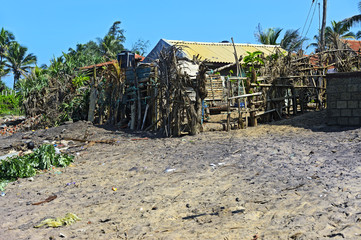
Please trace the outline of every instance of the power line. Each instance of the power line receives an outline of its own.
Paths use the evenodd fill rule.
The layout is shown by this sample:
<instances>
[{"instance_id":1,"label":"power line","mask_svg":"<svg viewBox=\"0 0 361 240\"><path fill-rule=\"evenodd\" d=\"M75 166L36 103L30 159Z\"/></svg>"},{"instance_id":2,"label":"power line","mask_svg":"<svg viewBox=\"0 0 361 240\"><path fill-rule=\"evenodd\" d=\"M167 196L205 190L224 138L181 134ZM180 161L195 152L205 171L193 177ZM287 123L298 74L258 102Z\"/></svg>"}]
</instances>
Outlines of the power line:
<instances>
[{"instance_id":1,"label":"power line","mask_svg":"<svg viewBox=\"0 0 361 240\"><path fill-rule=\"evenodd\" d=\"M313 13L309 26L305 35L305 37L306 37L308 33L312 23L315 13L317 6L316 8L317 3L316 3ZM318 3L318 0L317 1Z\"/></svg>"},{"instance_id":2,"label":"power line","mask_svg":"<svg viewBox=\"0 0 361 240\"><path fill-rule=\"evenodd\" d=\"M305 22L302 30L301 35L302 37L305 28L307 24L311 11L314 3L314 0L312 0L312 3L310 8Z\"/></svg>"}]
</instances>

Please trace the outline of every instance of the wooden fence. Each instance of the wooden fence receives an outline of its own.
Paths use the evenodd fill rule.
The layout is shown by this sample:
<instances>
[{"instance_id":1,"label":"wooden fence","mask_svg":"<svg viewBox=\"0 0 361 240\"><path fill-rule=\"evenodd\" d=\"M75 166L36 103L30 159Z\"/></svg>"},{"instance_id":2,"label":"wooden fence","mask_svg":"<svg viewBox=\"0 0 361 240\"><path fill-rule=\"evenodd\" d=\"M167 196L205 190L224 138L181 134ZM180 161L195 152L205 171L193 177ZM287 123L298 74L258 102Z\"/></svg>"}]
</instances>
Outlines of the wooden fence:
<instances>
[{"instance_id":1,"label":"wooden fence","mask_svg":"<svg viewBox=\"0 0 361 240\"><path fill-rule=\"evenodd\" d=\"M16 93L16 91L11 89L7 90L4 90L0 92L0 95L5 96L11 95L15 95Z\"/></svg>"}]
</instances>

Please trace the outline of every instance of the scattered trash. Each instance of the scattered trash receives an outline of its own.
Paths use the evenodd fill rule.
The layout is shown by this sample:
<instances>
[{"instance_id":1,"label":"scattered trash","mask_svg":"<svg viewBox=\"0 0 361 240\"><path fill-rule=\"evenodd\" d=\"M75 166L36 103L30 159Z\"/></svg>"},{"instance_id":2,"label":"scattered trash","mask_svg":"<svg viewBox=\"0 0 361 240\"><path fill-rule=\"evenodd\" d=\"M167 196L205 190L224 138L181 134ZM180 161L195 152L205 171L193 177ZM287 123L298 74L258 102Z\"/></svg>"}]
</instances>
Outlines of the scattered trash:
<instances>
[{"instance_id":1,"label":"scattered trash","mask_svg":"<svg viewBox=\"0 0 361 240\"><path fill-rule=\"evenodd\" d=\"M5 159L11 157L19 155L20 152L9 152L11 153L1 156L0 157L0 161Z\"/></svg>"},{"instance_id":2,"label":"scattered trash","mask_svg":"<svg viewBox=\"0 0 361 240\"><path fill-rule=\"evenodd\" d=\"M3 192L1 193L1 197L3 197L7 194L4 192Z\"/></svg>"},{"instance_id":3,"label":"scattered trash","mask_svg":"<svg viewBox=\"0 0 361 240\"><path fill-rule=\"evenodd\" d=\"M35 178L31 177L27 179L30 181L34 181L34 179Z\"/></svg>"},{"instance_id":4,"label":"scattered trash","mask_svg":"<svg viewBox=\"0 0 361 240\"><path fill-rule=\"evenodd\" d=\"M60 227L64 225L70 225L76 222L81 220L79 217L72 213L67 213L64 218L49 219L51 218L43 220L39 225L33 227L38 228L39 228L45 225L46 225L49 227L54 227L52 228Z\"/></svg>"},{"instance_id":5,"label":"scattered trash","mask_svg":"<svg viewBox=\"0 0 361 240\"><path fill-rule=\"evenodd\" d=\"M59 232L59 237L64 238L66 237L64 234L60 233Z\"/></svg>"},{"instance_id":6,"label":"scattered trash","mask_svg":"<svg viewBox=\"0 0 361 240\"><path fill-rule=\"evenodd\" d=\"M101 219L100 218L99 222L104 223L111 221L111 220L112 219L108 218L103 220Z\"/></svg>"},{"instance_id":7,"label":"scattered trash","mask_svg":"<svg viewBox=\"0 0 361 240\"><path fill-rule=\"evenodd\" d=\"M113 191L117 191L117 188L113 187L112 188Z\"/></svg>"},{"instance_id":8,"label":"scattered trash","mask_svg":"<svg viewBox=\"0 0 361 240\"><path fill-rule=\"evenodd\" d=\"M251 240L258 240L259 237L257 233L256 236L255 234Z\"/></svg>"},{"instance_id":9,"label":"scattered trash","mask_svg":"<svg viewBox=\"0 0 361 240\"><path fill-rule=\"evenodd\" d=\"M50 196L46 199L43 201L35 203L32 203L32 205L39 205L45 203L50 202L57 198L57 195L54 195Z\"/></svg>"},{"instance_id":10,"label":"scattered trash","mask_svg":"<svg viewBox=\"0 0 361 240\"><path fill-rule=\"evenodd\" d=\"M128 170L129 171L138 171L138 168L137 167L133 167Z\"/></svg>"},{"instance_id":11,"label":"scattered trash","mask_svg":"<svg viewBox=\"0 0 361 240\"><path fill-rule=\"evenodd\" d=\"M54 147L56 155L57 154L61 154L60 149L56 147Z\"/></svg>"},{"instance_id":12,"label":"scattered trash","mask_svg":"<svg viewBox=\"0 0 361 240\"><path fill-rule=\"evenodd\" d=\"M166 168L164 172L166 173L169 173L174 171L177 169L172 168L168 168L167 169Z\"/></svg>"},{"instance_id":13,"label":"scattered trash","mask_svg":"<svg viewBox=\"0 0 361 240\"><path fill-rule=\"evenodd\" d=\"M208 215L211 216L218 216L220 215L220 211L216 211L218 212L207 213L203 213L194 215L187 216L182 218L184 220L194 219L199 217ZM244 213L245 211L245 209L240 209L238 210L230 211L231 215L232 214ZM222 207L220 209L221 211L225 211L223 210L226 208Z\"/></svg>"},{"instance_id":14,"label":"scattered trash","mask_svg":"<svg viewBox=\"0 0 361 240\"><path fill-rule=\"evenodd\" d=\"M27 148L30 149L34 149L35 147L35 146L34 142L28 142L27 144Z\"/></svg>"},{"instance_id":15,"label":"scattered trash","mask_svg":"<svg viewBox=\"0 0 361 240\"><path fill-rule=\"evenodd\" d=\"M77 183L75 182L69 182L71 183L67 183L66 186L75 185Z\"/></svg>"},{"instance_id":16,"label":"scattered trash","mask_svg":"<svg viewBox=\"0 0 361 240\"><path fill-rule=\"evenodd\" d=\"M130 140L132 141L144 140L148 140L150 139L146 137L144 138L134 138Z\"/></svg>"},{"instance_id":17,"label":"scattered trash","mask_svg":"<svg viewBox=\"0 0 361 240\"><path fill-rule=\"evenodd\" d=\"M217 166L217 165L213 163L211 163L210 165L214 170Z\"/></svg>"}]
</instances>

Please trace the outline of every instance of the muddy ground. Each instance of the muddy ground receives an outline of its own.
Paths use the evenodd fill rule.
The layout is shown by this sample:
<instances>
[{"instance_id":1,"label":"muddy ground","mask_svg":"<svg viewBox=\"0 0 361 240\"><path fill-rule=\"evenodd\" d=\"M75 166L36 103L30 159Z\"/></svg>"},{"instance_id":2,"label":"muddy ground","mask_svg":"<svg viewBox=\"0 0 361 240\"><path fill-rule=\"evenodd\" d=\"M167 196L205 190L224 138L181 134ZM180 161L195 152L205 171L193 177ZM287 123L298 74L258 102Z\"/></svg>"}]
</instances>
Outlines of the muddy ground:
<instances>
[{"instance_id":1,"label":"muddy ground","mask_svg":"<svg viewBox=\"0 0 361 240\"><path fill-rule=\"evenodd\" d=\"M298 117L243 130L234 130L230 132L207 132L194 137L190 136L167 139L157 138L151 135L134 134L92 125L85 122L79 122L33 132L17 133L10 137L0 137L0 155L6 154L11 148L19 149L24 148L27 141L33 141L38 145L44 140L51 141L69 138L96 140L115 140L114 144L70 141L68 150L78 156L70 167L55 169L36 176L32 179L21 179L7 186L5 196L0 198L0 239L229 239L361 239L361 128L346 128L330 127L325 124L325 112L311 112ZM58 228L33 228L43 220L50 217L61 217L69 212L77 214L82 220L72 225ZM31 205L52 195L58 195L55 200L39 205Z\"/></svg>"}]
</instances>

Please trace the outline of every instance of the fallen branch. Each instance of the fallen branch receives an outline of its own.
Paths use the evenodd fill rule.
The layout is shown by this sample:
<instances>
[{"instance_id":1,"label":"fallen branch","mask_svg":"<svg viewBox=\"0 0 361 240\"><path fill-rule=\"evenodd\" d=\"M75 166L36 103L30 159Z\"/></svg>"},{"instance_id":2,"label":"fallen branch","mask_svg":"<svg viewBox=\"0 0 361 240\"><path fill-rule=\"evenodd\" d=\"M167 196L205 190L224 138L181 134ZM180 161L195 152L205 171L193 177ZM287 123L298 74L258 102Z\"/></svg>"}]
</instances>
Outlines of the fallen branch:
<instances>
[{"instance_id":1,"label":"fallen branch","mask_svg":"<svg viewBox=\"0 0 361 240\"><path fill-rule=\"evenodd\" d=\"M49 197L43 201L35 203L32 203L32 205L39 205L45 203L50 202L57 198L57 195L54 195Z\"/></svg>"}]
</instances>

